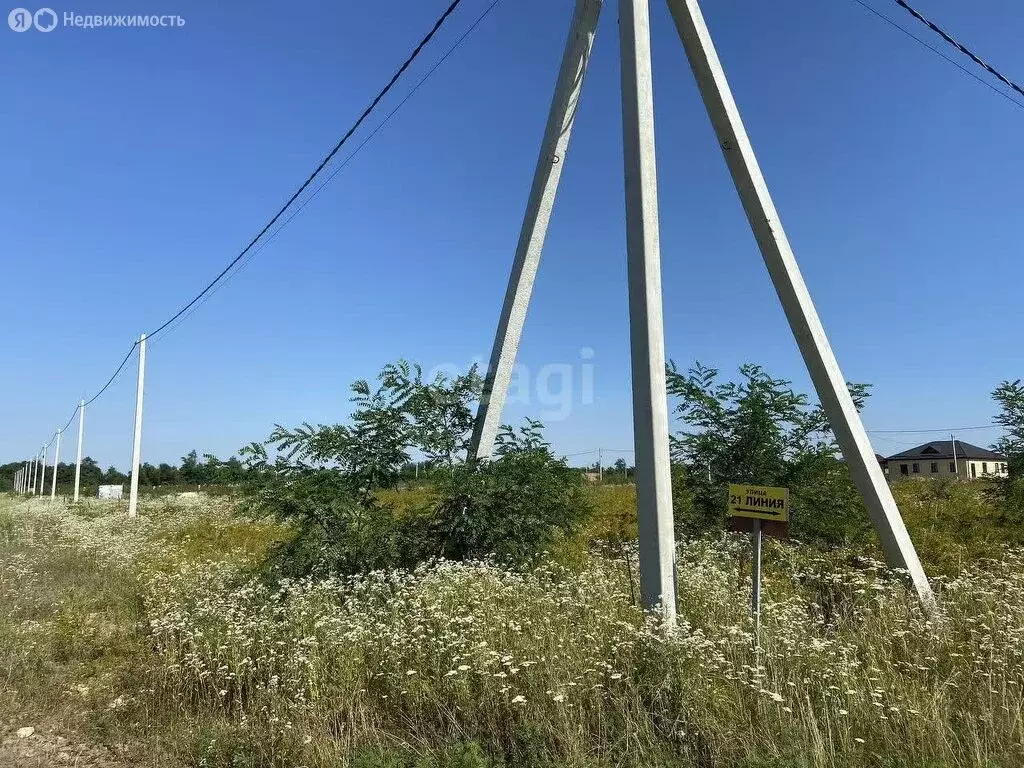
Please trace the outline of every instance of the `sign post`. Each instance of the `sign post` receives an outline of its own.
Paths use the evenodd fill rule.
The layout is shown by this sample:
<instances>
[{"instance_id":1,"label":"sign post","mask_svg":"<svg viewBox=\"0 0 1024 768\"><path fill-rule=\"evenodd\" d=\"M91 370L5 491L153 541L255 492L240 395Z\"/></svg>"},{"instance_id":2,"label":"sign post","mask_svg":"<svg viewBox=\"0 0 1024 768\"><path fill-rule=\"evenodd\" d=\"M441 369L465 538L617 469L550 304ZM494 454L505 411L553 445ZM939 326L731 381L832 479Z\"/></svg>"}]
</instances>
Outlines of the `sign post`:
<instances>
[{"instance_id":1,"label":"sign post","mask_svg":"<svg viewBox=\"0 0 1024 768\"><path fill-rule=\"evenodd\" d=\"M752 524L751 540L752 544L752 593L751 606L754 623L754 649L760 649L760 628L761 578L762 524L760 519L753 519Z\"/></svg>"},{"instance_id":2,"label":"sign post","mask_svg":"<svg viewBox=\"0 0 1024 768\"><path fill-rule=\"evenodd\" d=\"M760 639L762 535L768 535L783 538L788 536L790 502L788 489L784 488L739 484L730 484L728 508L730 517L730 530L750 533L752 552L752 589L751 608L754 625L754 646L756 652L760 646Z\"/></svg>"}]
</instances>

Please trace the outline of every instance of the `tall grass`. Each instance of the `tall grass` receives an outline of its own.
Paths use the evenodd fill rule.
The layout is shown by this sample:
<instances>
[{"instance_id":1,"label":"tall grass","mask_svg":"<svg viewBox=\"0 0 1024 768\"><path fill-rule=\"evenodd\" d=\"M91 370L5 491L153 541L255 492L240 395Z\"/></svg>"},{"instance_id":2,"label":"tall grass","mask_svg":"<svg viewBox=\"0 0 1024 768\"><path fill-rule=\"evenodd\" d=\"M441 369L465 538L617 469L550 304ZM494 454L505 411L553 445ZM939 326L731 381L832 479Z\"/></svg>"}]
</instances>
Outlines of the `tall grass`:
<instances>
[{"instance_id":1,"label":"tall grass","mask_svg":"<svg viewBox=\"0 0 1024 768\"><path fill-rule=\"evenodd\" d=\"M20 504L0 513L0 655L19 698L7 706L26 710L32 687L48 692L45 707L89 713L66 723L124 744L136 762L271 766L537 765L580 766L1018 766L1024 762L1024 552L1009 549L936 579L943 619L935 625L922 616L900 581L877 562L850 552L828 553L772 541L767 544L764 612L760 648L753 649L743 539L696 540L679 546L679 628L668 635L637 608L623 562L594 555L580 571L547 563L527 573L512 573L489 563L434 562L412 571L376 572L353 578L267 583L257 570L267 545L288 533L273 525L240 522L224 503L186 507L147 506L135 524L115 510Z\"/></svg>"}]
</instances>

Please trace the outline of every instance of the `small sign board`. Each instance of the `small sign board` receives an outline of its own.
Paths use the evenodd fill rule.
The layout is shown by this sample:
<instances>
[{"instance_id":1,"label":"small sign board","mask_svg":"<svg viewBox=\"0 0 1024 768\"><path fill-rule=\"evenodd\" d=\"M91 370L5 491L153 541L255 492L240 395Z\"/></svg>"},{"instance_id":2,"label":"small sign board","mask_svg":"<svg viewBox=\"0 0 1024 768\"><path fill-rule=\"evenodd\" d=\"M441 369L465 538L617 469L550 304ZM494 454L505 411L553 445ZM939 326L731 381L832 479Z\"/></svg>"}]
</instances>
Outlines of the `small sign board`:
<instances>
[{"instance_id":1,"label":"small sign board","mask_svg":"<svg viewBox=\"0 0 1024 768\"><path fill-rule=\"evenodd\" d=\"M123 492L123 485L100 485L98 491L98 499L118 499L122 498Z\"/></svg>"},{"instance_id":2,"label":"small sign board","mask_svg":"<svg viewBox=\"0 0 1024 768\"><path fill-rule=\"evenodd\" d=\"M734 517L783 522L789 522L789 491L785 488L737 484L730 484L728 509L730 517Z\"/></svg>"},{"instance_id":3,"label":"small sign board","mask_svg":"<svg viewBox=\"0 0 1024 768\"><path fill-rule=\"evenodd\" d=\"M752 562L751 576L752 582L751 609L754 621L754 646L756 651L760 647L761 561L763 536L787 537L788 533L789 511L790 506L789 491L785 488L742 484L729 484L728 506L730 529L734 531L750 532L751 536Z\"/></svg>"}]
</instances>

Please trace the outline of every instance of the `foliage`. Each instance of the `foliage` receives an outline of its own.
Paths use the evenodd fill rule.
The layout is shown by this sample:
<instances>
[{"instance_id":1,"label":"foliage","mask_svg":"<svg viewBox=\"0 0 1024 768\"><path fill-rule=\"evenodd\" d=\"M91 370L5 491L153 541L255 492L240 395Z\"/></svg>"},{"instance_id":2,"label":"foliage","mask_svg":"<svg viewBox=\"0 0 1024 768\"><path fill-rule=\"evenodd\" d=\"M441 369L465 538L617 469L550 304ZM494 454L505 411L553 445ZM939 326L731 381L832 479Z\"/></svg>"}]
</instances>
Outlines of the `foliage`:
<instances>
[{"instance_id":1,"label":"foliage","mask_svg":"<svg viewBox=\"0 0 1024 768\"><path fill-rule=\"evenodd\" d=\"M503 562L519 565L532 562L561 536L570 536L587 518L591 512L585 492L585 482L580 473L553 455L542 435L542 424L527 418L527 423L517 432L507 425L503 426L495 445L496 460L456 465L450 474L441 477L438 484L439 498L431 529L439 542L439 554L445 558L463 560L494 556Z\"/></svg>"},{"instance_id":2,"label":"foliage","mask_svg":"<svg viewBox=\"0 0 1024 768\"><path fill-rule=\"evenodd\" d=\"M679 528L690 535L723 527L725 520L725 493L728 483L752 483L791 488L798 508L810 513L793 518L797 533L835 543L846 542L865 519L863 509L844 468L833 458L839 450L821 405L811 405L807 396L793 391L790 381L772 378L759 365L745 364L739 368L739 381L719 381L719 371L697 363L684 374L671 361L667 369L668 392L678 401L674 411L689 429L672 436L673 457L690 467L687 485L692 495L691 513L679 515ZM849 384L850 393L859 410L868 395L868 384Z\"/></svg>"},{"instance_id":3,"label":"foliage","mask_svg":"<svg viewBox=\"0 0 1024 768\"><path fill-rule=\"evenodd\" d=\"M1024 478L1024 384L1020 378L1014 381L1003 381L992 394L992 398L1000 405L1000 412L994 420L1005 428L1005 434L991 447L1008 457L1012 476L1016 478Z\"/></svg>"},{"instance_id":4,"label":"foliage","mask_svg":"<svg viewBox=\"0 0 1024 768\"><path fill-rule=\"evenodd\" d=\"M235 485L243 479L244 467L238 458L232 457L224 462L211 454L204 454L203 461L198 460L198 452L194 450L181 458L181 467L168 463L152 464L147 462L140 465L140 487L151 488L185 485ZM95 496L99 485L126 485L131 478L112 465L105 472L92 457L84 456L81 465L80 489L83 496ZM68 495L74 492L75 463L62 461L57 468L57 494ZM14 473L24 467L24 462L0 465L0 488L5 481L8 488L13 485ZM47 465L47 491L49 491L53 469L52 465Z\"/></svg>"},{"instance_id":5,"label":"foliage","mask_svg":"<svg viewBox=\"0 0 1024 768\"><path fill-rule=\"evenodd\" d=\"M1000 383L992 394L992 398L999 404L1000 410L994 421L1005 428L1004 433L992 448L1006 456L1009 472L1008 477L992 478L986 481L985 487L990 502L1000 510L999 522L1005 527L1014 528L1024 524L1024 383L1020 379L1013 381L1006 380Z\"/></svg>"},{"instance_id":6,"label":"foliage","mask_svg":"<svg viewBox=\"0 0 1024 768\"><path fill-rule=\"evenodd\" d=\"M441 377L424 385L419 367L401 361L382 370L376 391L363 380L353 384L355 408L351 424L288 429L278 426L266 444L255 443L244 449L249 481L244 487L246 511L257 516L271 514L296 524L296 536L276 551L278 570L287 575L330 572L347 573L412 564L434 557L462 560L494 556L509 563L527 564L560 536L569 536L588 515L581 474L553 457L538 422L530 421L518 432L504 426L496 441L496 461L455 464L455 452L465 450L465 433L471 426L468 398L478 387L474 372L451 381ZM381 501L380 490L394 484L408 459L407 448L414 445L448 470L436 475L436 493L422 509L399 511ZM275 459L269 459L268 444L277 448Z\"/></svg>"},{"instance_id":7,"label":"foliage","mask_svg":"<svg viewBox=\"0 0 1024 768\"><path fill-rule=\"evenodd\" d=\"M855 550L823 553L805 545L766 541L761 649L753 653L747 579L737 579L747 542L729 537L689 540L677 549L680 630L666 636L631 604L637 570L597 555L578 573L543 562L523 572L488 564L439 562L345 578L304 578L269 585L252 572L269 543L288 534L284 528L235 518L228 505L142 503L138 520L128 527L118 506L92 501L78 508L0 499L0 600L0 656L6 688L0 709L6 723L36 725L35 745L57 733L83 764L103 743L115 745L124 764L341 768L539 767L790 768L1008 768L1022 764L1024 693L1024 554L1018 549L963 564L935 583L944 621L935 627L921 615L901 580ZM937 536L973 484L952 484L948 499L929 483L900 485L913 534L934 513Z\"/></svg>"},{"instance_id":8,"label":"foliage","mask_svg":"<svg viewBox=\"0 0 1024 768\"><path fill-rule=\"evenodd\" d=\"M292 577L308 574L353 573L363 569L395 566L400 560L394 548L394 522L389 508L362 494L348 477L338 469L314 467L279 455L272 465L262 444L255 444L243 450L248 471L240 509L254 519L270 517L293 524L294 534L274 547L268 562L278 575Z\"/></svg>"},{"instance_id":9,"label":"foliage","mask_svg":"<svg viewBox=\"0 0 1024 768\"><path fill-rule=\"evenodd\" d=\"M412 442L432 466L451 467L467 450L475 414L474 405L482 390L483 382L474 364L466 374L458 375L451 380L439 373L432 382L425 382L420 379L418 366L413 392L408 404L409 411L412 421Z\"/></svg>"},{"instance_id":10,"label":"foliage","mask_svg":"<svg viewBox=\"0 0 1024 768\"><path fill-rule=\"evenodd\" d=\"M410 461L410 450L419 450L434 464L450 466L465 448L472 423L472 404L482 384L474 366L467 374L450 379L439 373L432 382L424 382L421 366L401 360L385 366L377 377L376 389L365 379L351 384L353 408L349 424L311 426L308 422L292 430L278 424L264 445L272 445L288 461L296 460L338 469L352 488L368 502L374 489L393 487Z\"/></svg>"}]
</instances>

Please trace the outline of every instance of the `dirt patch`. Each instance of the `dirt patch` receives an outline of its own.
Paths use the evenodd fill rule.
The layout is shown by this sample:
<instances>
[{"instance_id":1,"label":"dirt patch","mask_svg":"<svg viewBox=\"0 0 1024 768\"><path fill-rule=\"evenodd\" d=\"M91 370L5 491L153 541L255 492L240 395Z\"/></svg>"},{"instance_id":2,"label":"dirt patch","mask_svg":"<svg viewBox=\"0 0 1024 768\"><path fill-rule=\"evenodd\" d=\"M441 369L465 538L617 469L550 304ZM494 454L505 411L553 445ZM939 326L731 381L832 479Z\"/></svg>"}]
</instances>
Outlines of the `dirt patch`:
<instances>
[{"instance_id":1,"label":"dirt patch","mask_svg":"<svg viewBox=\"0 0 1024 768\"><path fill-rule=\"evenodd\" d=\"M84 743L72 737L66 737L46 729L23 725L6 729L0 741L0 768L65 768L70 766L77 768L127 768L130 764L119 759L106 747Z\"/></svg>"}]
</instances>

